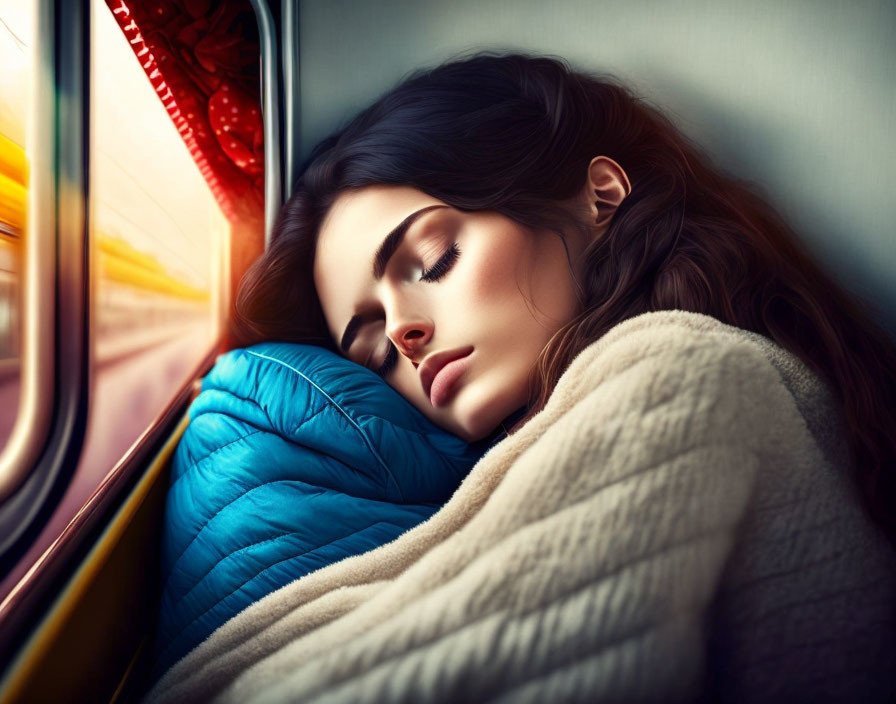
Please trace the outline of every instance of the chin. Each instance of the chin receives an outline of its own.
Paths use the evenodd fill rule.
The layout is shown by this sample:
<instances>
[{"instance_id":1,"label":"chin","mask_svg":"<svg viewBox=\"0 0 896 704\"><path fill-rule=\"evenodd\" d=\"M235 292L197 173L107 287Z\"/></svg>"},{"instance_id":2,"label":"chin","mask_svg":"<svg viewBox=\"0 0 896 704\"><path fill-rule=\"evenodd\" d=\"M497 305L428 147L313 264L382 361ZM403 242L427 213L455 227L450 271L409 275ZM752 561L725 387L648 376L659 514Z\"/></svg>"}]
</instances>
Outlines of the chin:
<instances>
[{"instance_id":1,"label":"chin","mask_svg":"<svg viewBox=\"0 0 896 704\"><path fill-rule=\"evenodd\" d=\"M496 428L492 428L488 430L481 430L479 429L469 430L463 428L452 431L467 443L474 443L484 439L493 433Z\"/></svg>"},{"instance_id":2,"label":"chin","mask_svg":"<svg viewBox=\"0 0 896 704\"><path fill-rule=\"evenodd\" d=\"M453 432L467 442L473 443L489 437L501 428L502 421L512 412L514 408L508 408L509 404L504 399L504 403L492 401L476 404L471 407L459 409L455 416L455 428Z\"/></svg>"},{"instance_id":3,"label":"chin","mask_svg":"<svg viewBox=\"0 0 896 704\"><path fill-rule=\"evenodd\" d=\"M450 432L456 435L468 443L476 442L489 436L499 425L499 420L494 422L489 422L479 414L475 414L455 412L449 421L444 421L437 423Z\"/></svg>"},{"instance_id":4,"label":"chin","mask_svg":"<svg viewBox=\"0 0 896 704\"><path fill-rule=\"evenodd\" d=\"M522 386L509 383L507 379L499 379L499 383L481 384L475 383L461 389L448 408L449 412L448 418L442 417L437 419L430 414L430 418L438 425L469 443L477 442L488 438L501 429L503 421L513 421L515 416L526 404L526 395L522 391Z\"/></svg>"}]
</instances>

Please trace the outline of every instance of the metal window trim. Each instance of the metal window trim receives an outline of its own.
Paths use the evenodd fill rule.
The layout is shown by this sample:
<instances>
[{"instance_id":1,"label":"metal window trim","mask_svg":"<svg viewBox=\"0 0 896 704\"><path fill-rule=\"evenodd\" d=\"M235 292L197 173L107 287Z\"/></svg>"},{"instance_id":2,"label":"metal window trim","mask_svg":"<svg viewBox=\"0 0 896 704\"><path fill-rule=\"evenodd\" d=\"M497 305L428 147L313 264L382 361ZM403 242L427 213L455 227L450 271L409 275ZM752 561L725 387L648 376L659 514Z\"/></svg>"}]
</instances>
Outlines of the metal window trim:
<instances>
[{"instance_id":1,"label":"metal window trim","mask_svg":"<svg viewBox=\"0 0 896 704\"><path fill-rule=\"evenodd\" d=\"M282 30L282 60L284 125L283 123L284 154L283 203L289 199L298 177L300 138L300 98L299 17L299 0L282 0L281 10Z\"/></svg>"},{"instance_id":2,"label":"metal window trim","mask_svg":"<svg viewBox=\"0 0 896 704\"><path fill-rule=\"evenodd\" d=\"M261 59L262 114L263 118L265 165L265 250L269 246L271 235L281 204L280 133L280 113L278 83L278 62L277 39L273 16L266 0L250 0L258 23Z\"/></svg>"},{"instance_id":3,"label":"metal window trim","mask_svg":"<svg viewBox=\"0 0 896 704\"><path fill-rule=\"evenodd\" d=\"M23 308L22 395L13 436L4 451L3 477L5 494L0 506L0 575L4 575L28 547L29 541L52 511L66 489L80 454L86 422L88 367L87 333L88 319L88 236L86 211L88 180L89 40L89 0L36 0L34 100L31 117L34 127L28 140L32 163L29 172L29 226L25 232L27 257Z\"/></svg>"},{"instance_id":4,"label":"metal window trim","mask_svg":"<svg viewBox=\"0 0 896 704\"><path fill-rule=\"evenodd\" d=\"M55 65L55 46L53 40L53 3L49 0L38 0L35 10L33 39L31 47L32 91L26 130L27 154L31 156L28 171L27 223L22 238L24 245L22 291L20 392L18 413L10 437L0 456L0 503L12 495L22 484L37 461L48 436L53 400L54 345L45 342L54 338L55 260L55 166L54 161L55 123L55 77L52 70L43 70Z\"/></svg>"}]
</instances>

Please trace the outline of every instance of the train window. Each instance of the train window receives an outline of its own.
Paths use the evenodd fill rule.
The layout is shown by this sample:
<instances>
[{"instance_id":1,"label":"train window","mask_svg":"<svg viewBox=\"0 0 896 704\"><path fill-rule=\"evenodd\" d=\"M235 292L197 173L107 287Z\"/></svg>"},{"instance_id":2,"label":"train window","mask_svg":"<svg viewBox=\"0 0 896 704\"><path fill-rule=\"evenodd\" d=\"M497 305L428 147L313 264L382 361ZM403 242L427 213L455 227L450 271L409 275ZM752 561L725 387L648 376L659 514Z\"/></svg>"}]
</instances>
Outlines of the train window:
<instances>
[{"instance_id":1,"label":"train window","mask_svg":"<svg viewBox=\"0 0 896 704\"><path fill-rule=\"evenodd\" d=\"M0 80L0 451L5 445L13 428L19 403L20 377L21 313L22 242L26 234L27 167L26 162L26 132L29 78L31 71L30 47L33 6L28 2L0 2Z\"/></svg>"},{"instance_id":2,"label":"train window","mask_svg":"<svg viewBox=\"0 0 896 704\"><path fill-rule=\"evenodd\" d=\"M226 218L178 129L178 117L193 117L189 108L164 97L174 93L158 71L157 81L150 77L155 67L144 69L130 41L143 42L142 35L120 23L102 0L93 0L93 18L90 217L93 279L92 296L92 394L85 452L95 458L86 465L105 473L152 423L213 346L219 334L222 315L222 276L229 233ZM147 51L144 55L157 62L156 52Z\"/></svg>"},{"instance_id":3,"label":"train window","mask_svg":"<svg viewBox=\"0 0 896 704\"><path fill-rule=\"evenodd\" d=\"M258 24L249 0L197 6L112 0L89 0L90 43L83 68L89 72L89 116L87 212L89 272L89 375L85 392L89 403L83 444L70 479L55 507L0 581L0 619L26 583L51 575L68 555L75 554L77 543L112 505L185 410L192 384L210 367L225 338L224 324L238 277L264 247L265 168ZM9 119L10 108L28 104L11 90L24 90L29 79L6 69L22 65L17 46L26 41L16 26L28 12L21 4L0 0L0 61L0 175L0 218L3 222L0 249L0 364L15 370L17 242L23 238L22 214L5 207L10 194L22 194L13 177L22 170L22 116ZM0 424L11 407L9 425L15 424L15 404L6 400L14 387L9 383L0 389ZM66 8L81 18L80 4Z\"/></svg>"}]
</instances>

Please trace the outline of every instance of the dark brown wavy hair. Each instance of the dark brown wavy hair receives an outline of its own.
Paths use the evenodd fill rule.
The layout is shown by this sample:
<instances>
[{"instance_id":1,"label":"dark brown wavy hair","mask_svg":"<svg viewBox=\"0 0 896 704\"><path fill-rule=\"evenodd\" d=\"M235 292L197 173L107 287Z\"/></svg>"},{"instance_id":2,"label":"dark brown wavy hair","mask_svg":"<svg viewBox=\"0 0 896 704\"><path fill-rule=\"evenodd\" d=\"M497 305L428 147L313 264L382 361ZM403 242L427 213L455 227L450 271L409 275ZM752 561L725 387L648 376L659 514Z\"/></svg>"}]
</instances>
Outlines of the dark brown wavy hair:
<instances>
[{"instance_id":1,"label":"dark brown wavy hair","mask_svg":"<svg viewBox=\"0 0 896 704\"><path fill-rule=\"evenodd\" d=\"M512 54L480 53L412 74L314 149L278 221L270 249L246 272L236 302L231 335L240 346L271 338L333 348L311 275L317 231L327 210L341 192L374 184L410 185L460 210L494 210L530 228L563 233L590 227L571 205L582 188L590 159L601 154L613 158L627 173L633 189L618 208L604 236L590 239L580 313L549 341L533 371L531 402L522 423L543 407L557 381L576 354L622 320L650 311L677 309L710 315L725 323L762 334L795 354L828 382L841 403L848 430L857 483L870 514L894 537L896 430L896 348L886 333L872 322L874 314L814 262L791 229L751 183L724 174L660 112L612 77L573 71L560 59Z\"/></svg>"}]
</instances>

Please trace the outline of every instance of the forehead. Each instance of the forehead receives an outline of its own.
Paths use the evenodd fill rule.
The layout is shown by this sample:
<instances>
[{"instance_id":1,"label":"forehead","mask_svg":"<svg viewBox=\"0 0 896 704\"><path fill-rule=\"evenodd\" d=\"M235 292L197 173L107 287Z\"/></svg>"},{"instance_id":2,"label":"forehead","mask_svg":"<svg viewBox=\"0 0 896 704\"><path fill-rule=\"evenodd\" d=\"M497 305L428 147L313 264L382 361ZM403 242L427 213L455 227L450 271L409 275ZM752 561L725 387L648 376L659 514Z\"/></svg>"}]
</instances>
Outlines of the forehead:
<instances>
[{"instance_id":1,"label":"forehead","mask_svg":"<svg viewBox=\"0 0 896 704\"><path fill-rule=\"evenodd\" d=\"M327 213L321 225L316 244L313 272L314 282L331 333L336 337L357 309L370 294L374 285L372 270L374 255L386 235L408 215L420 208L439 203L437 199L410 187L400 186L370 186L359 190L345 192L339 195Z\"/></svg>"}]
</instances>

